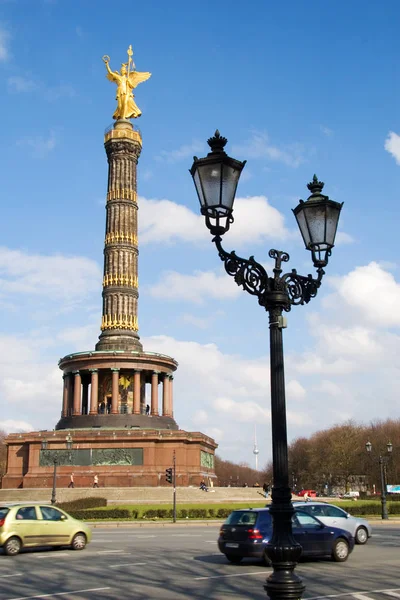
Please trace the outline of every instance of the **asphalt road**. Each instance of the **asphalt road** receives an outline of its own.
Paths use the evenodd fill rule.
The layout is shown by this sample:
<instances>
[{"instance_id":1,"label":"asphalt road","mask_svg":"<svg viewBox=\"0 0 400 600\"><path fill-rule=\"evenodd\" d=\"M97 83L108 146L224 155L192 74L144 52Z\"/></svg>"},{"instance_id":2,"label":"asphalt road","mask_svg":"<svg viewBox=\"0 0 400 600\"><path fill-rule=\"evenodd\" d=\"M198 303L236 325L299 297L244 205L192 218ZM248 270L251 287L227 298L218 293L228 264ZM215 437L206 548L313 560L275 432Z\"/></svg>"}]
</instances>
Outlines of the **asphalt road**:
<instances>
[{"instance_id":1,"label":"asphalt road","mask_svg":"<svg viewBox=\"0 0 400 600\"><path fill-rule=\"evenodd\" d=\"M60 549L26 551L15 557L10 557L0 554L0 600L25 600L37 598L83 600L129 599L154 600L206 599L211 600L246 599L266 600L263 584L271 570L257 562L245 559L240 565L230 565L218 551L216 542L218 526L182 526L168 527L151 526L140 528L126 527L95 529L92 543L82 552ZM328 560L301 563L296 570L306 584L305 599L312 600L334 598L346 600L400 600L400 525L375 525L373 538L364 546L357 546L346 563L335 563Z\"/></svg>"}]
</instances>

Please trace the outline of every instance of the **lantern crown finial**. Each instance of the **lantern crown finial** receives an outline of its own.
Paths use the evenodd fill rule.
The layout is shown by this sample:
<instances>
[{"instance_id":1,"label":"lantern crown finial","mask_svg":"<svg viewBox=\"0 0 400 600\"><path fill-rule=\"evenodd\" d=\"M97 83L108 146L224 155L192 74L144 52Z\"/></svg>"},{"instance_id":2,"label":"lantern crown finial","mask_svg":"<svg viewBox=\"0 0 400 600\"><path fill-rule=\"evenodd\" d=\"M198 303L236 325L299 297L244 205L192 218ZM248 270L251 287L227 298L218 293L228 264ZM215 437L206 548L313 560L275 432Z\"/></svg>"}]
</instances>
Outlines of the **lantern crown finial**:
<instances>
[{"instance_id":1,"label":"lantern crown finial","mask_svg":"<svg viewBox=\"0 0 400 600\"><path fill-rule=\"evenodd\" d=\"M214 136L209 138L207 142L211 149L212 154L213 153L218 152L224 152L224 148L227 143L228 139L222 136L221 136L219 131L218 128L215 132Z\"/></svg>"},{"instance_id":2,"label":"lantern crown finial","mask_svg":"<svg viewBox=\"0 0 400 600\"><path fill-rule=\"evenodd\" d=\"M318 180L318 178L316 174L314 174L312 181L307 184L307 187L310 191L313 197L315 195L320 195L322 190L324 186L324 182Z\"/></svg>"}]
</instances>

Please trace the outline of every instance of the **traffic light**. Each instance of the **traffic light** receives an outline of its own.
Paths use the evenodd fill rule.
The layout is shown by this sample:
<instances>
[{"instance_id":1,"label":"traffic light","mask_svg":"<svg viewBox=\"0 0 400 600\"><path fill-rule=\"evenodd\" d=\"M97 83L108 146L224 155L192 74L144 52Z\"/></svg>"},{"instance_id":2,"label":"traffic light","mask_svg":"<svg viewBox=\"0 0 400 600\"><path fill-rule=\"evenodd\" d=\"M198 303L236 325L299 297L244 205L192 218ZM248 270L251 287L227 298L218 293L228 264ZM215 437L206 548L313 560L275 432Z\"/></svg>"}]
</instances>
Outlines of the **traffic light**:
<instances>
[{"instance_id":1,"label":"traffic light","mask_svg":"<svg viewBox=\"0 0 400 600\"><path fill-rule=\"evenodd\" d=\"M168 483L172 483L173 475L173 469L171 468L167 468L166 471L166 480Z\"/></svg>"}]
</instances>

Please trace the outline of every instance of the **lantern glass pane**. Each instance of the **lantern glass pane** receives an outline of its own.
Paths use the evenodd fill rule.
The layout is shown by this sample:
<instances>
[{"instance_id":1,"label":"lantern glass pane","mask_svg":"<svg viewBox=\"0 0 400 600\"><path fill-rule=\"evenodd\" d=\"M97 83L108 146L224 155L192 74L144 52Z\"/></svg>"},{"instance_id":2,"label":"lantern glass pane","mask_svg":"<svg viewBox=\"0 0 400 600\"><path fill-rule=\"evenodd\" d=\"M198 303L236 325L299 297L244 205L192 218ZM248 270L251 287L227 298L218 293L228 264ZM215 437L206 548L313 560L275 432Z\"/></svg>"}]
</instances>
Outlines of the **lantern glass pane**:
<instances>
[{"instance_id":1,"label":"lantern glass pane","mask_svg":"<svg viewBox=\"0 0 400 600\"><path fill-rule=\"evenodd\" d=\"M201 180L204 203L204 207L217 207L220 205L221 197L221 174L222 166L221 162L216 164L207 164L198 166L196 174L198 173L199 179Z\"/></svg>"},{"instance_id":2,"label":"lantern glass pane","mask_svg":"<svg viewBox=\"0 0 400 600\"><path fill-rule=\"evenodd\" d=\"M241 169L237 169L234 167L225 164L223 167L222 176L222 195L221 204L230 211L232 209L236 191L239 179L241 173Z\"/></svg>"},{"instance_id":3,"label":"lantern glass pane","mask_svg":"<svg viewBox=\"0 0 400 600\"><path fill-rule=\"evenodd\" d=\"M305 216L308 226L311 244L314 245L325 246L326 242L325 238L326 228L325 230L326 214L326 208L325 204L322 205L316 202L307 202L304 206L304 210Z\"/></svg>"},{"instance_id":4,"label":"lantern glass pane","mask_svg":"<svg viewBox=\"0 0 400 600\"><path fill-rule=\"evenodd\" d=\"M205 200L199 174L199 169L197 168L193 177L196 189L199 199L200 203L202 207L205 206Z\"/></svg>"},{"instance_id":5,"label":"lantern glass pane","mask_svg":"<svg viewBox=\"0 0 400 600\"><path fill-rule=\"evenodd\" d=\"M309 248L310 241L310 237L308 228L304 212L303 210L298 211L300 212L295 213L295 216L302 236L305 244L306 248Z\"/></svg>"},{"instance_id":6,"label":"lantern glass pane","mask_svg":"<svg viewBox=\"0 0 400 600\"><path fill-rule=\"evenodd\" d=\"M341 206L337 204L337 206L331 204L327 205L326 214L326 243L332 246L334 245L337 228L340 214Z\"/></svg>"}]
</instances>

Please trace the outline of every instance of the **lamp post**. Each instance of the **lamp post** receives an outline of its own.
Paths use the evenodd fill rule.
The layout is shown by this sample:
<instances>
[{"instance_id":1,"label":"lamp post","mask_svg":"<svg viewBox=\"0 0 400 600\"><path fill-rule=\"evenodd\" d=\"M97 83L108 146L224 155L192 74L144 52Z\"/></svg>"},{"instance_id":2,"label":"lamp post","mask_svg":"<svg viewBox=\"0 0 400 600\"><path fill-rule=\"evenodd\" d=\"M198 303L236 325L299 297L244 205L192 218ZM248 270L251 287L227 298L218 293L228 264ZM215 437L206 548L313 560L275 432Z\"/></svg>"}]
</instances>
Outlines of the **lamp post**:
<instances>
[{"instance_id":1,"label":"lamp post","mask_svg":"<svg viewBox=\"0 0 400 600\"><path fill-rule=\"evenodd\" d=\"M381 487L381 512L382 520L388 520L389 516L388 515L386 494L387 492L386 465L392 453L393 447L392 443L389 441L386 446L387 454L386 456L379 454L378 461L380 469ZM365 445L367 453L371 454L372 450L372 445L369 440Z\"/></svg>"},{"instance_id":2,"label":"lamp post","mask_svg":"<svg viewBox=\"0 0 400 600\"><path fill-rule=\"evenodd\" d=\"M273 276L269 277L263 266L252 257L245 259L237 256L235 252L226 252L221 245L222 237L233 222L233 203L239 178L246 161L242 162L229 157L224 150L227 141L217 130L214 136L207 141L212 151L204 158L194 157L191 172L207 227L211 233L220 258L224 263L225 269L243 289L258 298L258 302L269 314L270 345L271 411L273 454L273 480L271 512L273 519L273 535L267 546L266 552L273 565L273 572L267 580L264 587L271 600L298 600L306 587L294 571L302 550L292 535L292 517L294 513L289 483L283 346L282 329L286 327L286 321L282 315L283 311L290 311L292 306L307 303L317 294L334 243L340 212L342 205L321 194L324 184L314 175L313 181L308 185L311 195L306 202L300 200L299 205L293 210L306 247L311 253L313 262L318 274L317 278L298 275L296 269L283 275L281 265L289 260L288 253L272 249L268 254L275 262Z\"/></svg>"},{"instance_id":3,"label":"lamp post","mask_svg":"<svg viewBox=\"0 0 400 600\"><path fill-rule=\"evenodd\" d=\"M53 454L53 479L51 499L51 503L52 505L56 504L56 490L57 474L58 458L57 454ZM73 442L71 434L67 434L66 439L66 446L68 450L72 449ZM41 446L42 450L48 450L48 443L47 439L43 439Z\"/></svg>"}]
</instances>

